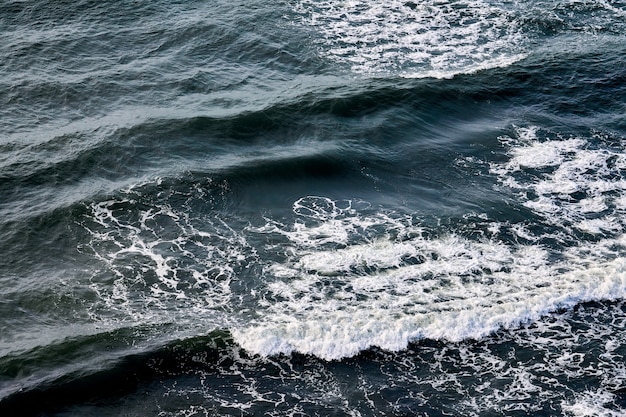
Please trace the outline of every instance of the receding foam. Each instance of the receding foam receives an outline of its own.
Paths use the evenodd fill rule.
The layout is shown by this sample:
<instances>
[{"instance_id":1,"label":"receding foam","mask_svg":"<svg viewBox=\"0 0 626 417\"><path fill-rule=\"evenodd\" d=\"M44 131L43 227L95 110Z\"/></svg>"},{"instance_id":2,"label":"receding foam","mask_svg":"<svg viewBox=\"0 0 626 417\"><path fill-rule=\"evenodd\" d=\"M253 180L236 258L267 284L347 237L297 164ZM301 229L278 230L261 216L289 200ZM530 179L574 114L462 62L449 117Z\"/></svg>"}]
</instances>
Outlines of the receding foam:
<instances>
[{"instance_id":1,"label":"receding foam","mask_svg":"<svg viewBox=\"0 0 626 417\"><path fill-rule=\"evenodd\" d=\"M91 204L85 226L91 235L91 240L87 246L106 268L94 273L91 288L98 296L99 302L94 304L91 312L98 323L115 327L127 323L153 324L167 322L191 322L203 316L207 324L211 323L211 317L217 315L221 323L225 322L223 311L230 309L232 292L230 285L242 264L248 264L250 256L254 255L241 236L222 224L217 218L200 227L190 219L188 213L175 209L166 201L146 201L143 197L142 187L154 185L150 182L121 191L118 197Z\"/></svg>"},{"instance_id":2,"label":"receding foam","mask_svg":"<svg viewBox=\"0 0 626 417\"><path fill-rule=\"evenodd\" d=\"M507 66L525 56L523 46L525 38L509 12L483 1L462 3L431 0L415 2L396 0L382 2L362 0L358 1L319 1L300 0L295 8L301 13L305 24L319 31L321 54L337 62L348 66L356 73L378 76L391 73L413 78L424 77L448 78L460 73L469 73L488 68Z\"/></svg>"}]
</instances>

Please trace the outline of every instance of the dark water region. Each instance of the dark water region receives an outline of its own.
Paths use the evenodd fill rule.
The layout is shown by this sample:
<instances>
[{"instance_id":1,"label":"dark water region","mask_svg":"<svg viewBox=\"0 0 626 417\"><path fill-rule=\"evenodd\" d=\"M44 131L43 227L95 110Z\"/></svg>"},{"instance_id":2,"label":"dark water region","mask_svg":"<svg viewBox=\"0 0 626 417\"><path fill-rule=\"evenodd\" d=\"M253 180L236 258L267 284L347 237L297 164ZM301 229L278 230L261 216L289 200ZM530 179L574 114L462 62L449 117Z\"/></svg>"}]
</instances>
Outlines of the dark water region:
<instances>
[{"instance_id":1,"label":"dark water region","mask_svg":"<svg viewBox=\"0 0 626 417\"><path fill-rule=\"evenodd\" d=\"M564 312L560 312L538 325L526 326L513 332L503 331L483 340L452 343L425 340L410 344L401 354L370 349L346 360L327 362L308 355L295 354L270 358L253 358L238 348L227 333L219 332L169 343L153 350L129 353L122 340L136 338L140 330L133 334L127 330L66 342L57 354L69 355L72 359L104 349L110 352L117 349L128 354L100 369L80 369L41 384L35 389L16 394L3 401L2 410L10 413L18 409L21 415L34 415L44 409L54 415L117 415L121 412L133 415L170 415L185 409L200 415L276 414L343 415L355 407L364 415L424 415L473 414L482 409L483 415L553 415L563 408L571 412L587 411L578 404L563 404L561 395L554 395L558 389L570 394L586 392L584 399L592 405L601 403L609 393L614 401L603 412L617 416L625 400L623 388L616 381L623 369L615 359L623 357L622 323L613 321L624 314L624 304L598 304L592 303ZM38 368L49 364L40 352L32 352L3 365L11 371L28 366Z\"/></svg>"},{"instance_id":2,"label":"dark water region","mask_svg":"<svg viewBox=\"0 0 626 417\"><path fill-rule=\"evenodd\" d=\"M626 207L626 41L626 3L619 1L355 1L205 2L11 1L0 1L0 276L0 415L19 416L397 415L618 416L626 409L624 358Z\"/></svg>"}]
</instances>

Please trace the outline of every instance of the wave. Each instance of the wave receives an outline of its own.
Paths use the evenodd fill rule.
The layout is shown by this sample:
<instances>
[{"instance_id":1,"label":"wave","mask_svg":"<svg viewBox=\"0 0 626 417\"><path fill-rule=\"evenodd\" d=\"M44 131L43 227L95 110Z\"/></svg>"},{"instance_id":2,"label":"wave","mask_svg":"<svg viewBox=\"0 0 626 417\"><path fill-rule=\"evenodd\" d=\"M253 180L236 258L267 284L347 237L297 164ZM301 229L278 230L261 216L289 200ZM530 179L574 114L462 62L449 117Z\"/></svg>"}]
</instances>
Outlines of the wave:
<instances>
[{"instance_id":1,"label":"wave","mask_svg":"<svg viewBox=\"0 0 626 417\"><path fill-rule=\"evenodd\" d=\"M476 213L466 218L466 223L457 232L449 226L438 232L411 217L400 217L379 213L364 215L347 203L320 197L309 197L296 201L294 211L299 217L291 226L269 221L259 232L284 237L291 250L285 260L264 266L267 275L276 278L268 283L267 310L259 322L233 330L234 338L250 351L268 355L296 351L314 354L327 359L336 359L353 355L374 345L389 350L403 349L410 341L424 338L454 341L482 338L498 330L534 321L551 312L589 301L622 299L626 294L626 263L620 256L626 243L623 215L626 183L621 175L626 160L622 148L602 147L581 138L539 140L537 128L519 129L517 138L502 138L511 147L508 162L491 164L490 171L497 175L501 190L516 193L516 200L535 215L520 222L496 221L487 213Z\"/></svg>"},{"instance_id":2,"label":"wave","mask_svg":"<svg viewBox=\"0 0 626 417\"><path fill-rule=\"evenodd\" d=\"M233 330L235 340L249 351L265 355L294 352L309 353L328 360L349 357L373 346L394 351L405 349L409 342L424 338L451 341L483 338L496 331L535 321L546 314L588 301L622 299L626 294L626 263L617 256L626 243L624 236L557 254L564 259L559 262L549 261L555 254L542 246L512 245L495 242L475 242L453 235L437 239L424 239L421 230L403 225L403 232L417 237L395 241L379 239L359 244L348 244L345 249L313 249L329 243L345 243L351 232L369 227L384 228L392 234L391 224L380 223L380 219L366 218L341 225L341 220L330 219L319 226L308 228L304 225L286 233L300 248L285 263L267 266L268 273L278 279L268 284L267 309L260 321ZM601 262L599 253L610 259Z\"/></svg>"},{"instance_id":3,"label":"wave","mask_svg":"<svg viewBox=\"0 0 626 417\"><path fill-rule=\"evenodd\" d=\"M517 412L550 414L558 410L574 415L585 415L590 411L605 415L622 415L625 397L622 361L624 303L588 303L567 311L561 311L516 331L504 331L483 340L456 343L422 340L398 354L372 349L346 360L328 362L309 355L294 355L266 358L246 354L227 331L219 330L200 336L174 337L171 341L153 340L149 344L136 343L140 334L150 332L149 328L129 328L90 337L70 339L51 347L11 358L16 362L45 367L55 360L68 365L75 361L75 369L63 368L52 377L36 382L22 380L21 389L0 398L0 411L9 413L19 410L21 415L99 415L126 413L132 415L158 414L182 416L194 413L228 415L237 414L262 415L270 411L279 415L288 415L306 403L307 409L323 414L363 412L363 396L372 399L371 408L389 415L403 415L442 410L465 414L491 412L509 414ZM529 358L540 359L531 366L512 366L511 359L526 364ZM580 382L584 390L561 389ZM100 361L82 359L92 355L94 347ZM168 330L162 327L153 333L162 334ZM416 398L415 392L427 394Z\"/></svg>"},{"instance_id":4,"label":"wave","mask_svg":"<svg viewBox=\"0 0 626 417\"><path fill-rule=\"evenodd\" d=\"M148 184L125 191L112 199L90 204L81 223L92 237L85 248L105 265L89 284L103 302L93 312L102 319L141 322L169 320L192 325L199 313L209 322L225 323L237 342L250 352L265 355L298 352L329 359L348 357L373 346L389 350L402 350L412 341L425 338L453 341L482 338L496 331L535 321L554 311L590 301L622 299L626 293L626 265L620 256L626 245L624 217L626 182L621 174L626 163L621 145L606 136L563 138L546 130L517 127L514 135L501 137L503 159L460 159L455 163L479 175L488 175L508 204L449 217L441 213L410 213L375 206L365 201L313 196L295 198L291 212L269 215L228 205L228 190L210 182L198 187L192 179L183 190L180 182Z\"/></svg>"},{"instance_id":5,"label":"wave","mask_svg":"<svg viewBox=\"0 0 626 417\"><path fill-rule=\"evenodd\" d=\"M229 108L220 106L204 112L198 102L175 105L171 108L128 106L101 117L95 116L66 123L56 122L28 128L28 135L19 129L7 137L0 146L1 190L9 191L21 186L37 185L36 195L44 188L58 185L70 187L76 184L92 193L109 192L132 176L149 177L179 175L181 171L219 170L234 165L245 164L246 156L240 161L230 155L246 154L254 160L254 154L268 159L284 145L295 146L297 156L303 156L302 144L345 151L356 135L363 135L356 124L344 123L348 118L357 121L369 118L365 127L372 131L393 127L390 123L401 122L400 117L411 119L400 127L413 126L435 136L451 124L483 117L491 118L490 124L505 124L522 106L529 119L552 125L556 123L584 127L601 124L620 129L624 122L615 115L623 110L619 97L626 91L622 87L625 74L618 68L608 73L605 69L611 60L618 59L623 48L614 38L600 40L603 47L616 51L600 62L592 51L573 44L567 44L566 53L540 49L524 63L501 71L491 71L450 80L402 80L397 77L361 80L348 83L340 77L299 77L286 87L264 95L263 100ZM568 95L562 95L564 75L574 65L583 65L577 72L586 81L568 83ZM47 193L45 198L54 201L56 196ZM220 99L209 94L206 100ZM61 200L66 201L69 190ZM86 200L90 194L81 194Z\"/></svg>"},{"instance_id":6,"label":"wave","mask_svg":"<svg viewBox=\"0 0 626 417\"><path fill-rule=\"evenodd\" d=\"M2 203L3 215L6 220L41 214L79 202L90 200L149 178L179 177L190 171L219 177L235 170L282 162L293 167L303 160L322 160L346 151L363 125L348 125L338 131L336 127L348 118L362 118L374 113L385 113L388 105L403 111L402 115L409 117L407 112L417 110L429 118L436 117L442 101L455 97L458 86L430 85L423 83L364 83L349 86L337 79L327 79L329 85L311 90L306 89L292 96L276 96L277 102L250 109L237 109L228 114L213 115L198 111L130 108L99 117L84 119L61 126L43 126L32 130L30 134L14 133L1 145L0 168L0 191L14 195L15 199ZM384 115L370 123L372 129L380 129L385 120ZM470 94L456 98L460 109L466 101L475 98ZM317 162L311 162L313 172Z\"/></svg>"}]
</instances>

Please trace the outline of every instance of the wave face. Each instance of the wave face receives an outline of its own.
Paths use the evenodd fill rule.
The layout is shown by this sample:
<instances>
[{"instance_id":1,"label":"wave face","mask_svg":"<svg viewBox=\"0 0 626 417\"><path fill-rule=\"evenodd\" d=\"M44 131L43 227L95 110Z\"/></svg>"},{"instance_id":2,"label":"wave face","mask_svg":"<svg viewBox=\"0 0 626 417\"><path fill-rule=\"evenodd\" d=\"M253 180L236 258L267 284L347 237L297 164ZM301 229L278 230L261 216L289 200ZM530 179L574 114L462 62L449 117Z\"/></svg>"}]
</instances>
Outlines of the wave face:
<instances>
[{"instance_id":1,"label":"wave face","mask_svg":"<svg viewBox=\"0 0 626 417\"><path fill-rule=\"evenodd\" d=\"M298 2L150 2L5 2L0 5L0 169L0 415L48 416L361 415L518 415L617 416L625 413L626 229L626 68L626 4L621 1L344 1Z\"/></svg>"}]
</instances>

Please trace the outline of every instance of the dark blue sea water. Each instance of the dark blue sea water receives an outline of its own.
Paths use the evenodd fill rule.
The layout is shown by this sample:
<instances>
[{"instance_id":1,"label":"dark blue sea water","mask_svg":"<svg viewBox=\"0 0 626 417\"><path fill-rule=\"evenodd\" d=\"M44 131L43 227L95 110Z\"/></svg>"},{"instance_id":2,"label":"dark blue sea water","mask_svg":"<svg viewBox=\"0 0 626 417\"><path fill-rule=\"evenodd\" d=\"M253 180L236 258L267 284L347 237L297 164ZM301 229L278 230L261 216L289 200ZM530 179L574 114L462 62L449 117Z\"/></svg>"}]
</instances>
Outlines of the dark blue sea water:
<instances>
[{"instance_id":1,"label":"dark blue sea water","mask_svg":"<svg viewBox=\"0 0 626 417\"><path fill-rule=\"evenodd\" d=\"M0 416L626 416L626 2L619 0L388 0L180 1L0 0Z\"/></svg>"}]
</instances>

